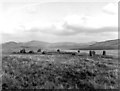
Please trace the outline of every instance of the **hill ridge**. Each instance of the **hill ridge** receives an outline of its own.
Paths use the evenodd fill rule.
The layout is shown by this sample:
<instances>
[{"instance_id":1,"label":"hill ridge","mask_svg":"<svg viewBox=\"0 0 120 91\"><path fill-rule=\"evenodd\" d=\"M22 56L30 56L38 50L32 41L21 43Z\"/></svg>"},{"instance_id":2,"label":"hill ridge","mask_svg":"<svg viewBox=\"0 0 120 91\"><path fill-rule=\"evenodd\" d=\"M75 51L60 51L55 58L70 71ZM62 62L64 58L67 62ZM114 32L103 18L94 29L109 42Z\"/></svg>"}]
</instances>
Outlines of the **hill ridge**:
<instances>
[{"instance_id":1,"label":"hill ridge","mask_svg":"<svg viewBox=\"0 0 120 91\"><path fill-rule=\"evenodd\" d=\"M36 50L40 48L43 49L55 49L60 48L58 49L73 50L105 50L118 49L118 46L120 46L120 41L119 43L120 39L115 39L113 40L108 40L99 42L91 43L83 43L67 42L61 42L51 43L42 41L38 41L34 40L26 42L16 42L12 41L8 42L2 44L2 48L3 52L10 52L17 51L23 48L25 48L29 50Z\"/></svg>"}]
</instances>

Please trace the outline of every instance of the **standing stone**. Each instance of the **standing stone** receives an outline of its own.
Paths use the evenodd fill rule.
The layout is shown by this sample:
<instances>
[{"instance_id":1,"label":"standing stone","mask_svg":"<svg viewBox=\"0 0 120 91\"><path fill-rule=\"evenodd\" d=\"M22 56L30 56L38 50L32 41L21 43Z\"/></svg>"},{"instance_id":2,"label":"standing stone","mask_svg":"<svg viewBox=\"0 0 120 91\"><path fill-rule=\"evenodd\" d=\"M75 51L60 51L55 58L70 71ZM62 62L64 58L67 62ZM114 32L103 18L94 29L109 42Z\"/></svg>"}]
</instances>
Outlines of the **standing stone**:
<instances>
[{"instance_id":1,"label":"standing stone","mask_svg":"<svg viewBox=\"0 0 120 91\"><path fill-rule=\"evenodd\" d=\"M89 56L92 56L92 51L89 51Z\"/></svg>"},{"instance_id":2,"label":"standing stone","mask_svg":"<svg viewBox=\"0 0 120 91\"><path fill-rule=\"evenodd\" d=\"M96 53L95 51L92 51L93 55L94 57Z\"/></svg>"},{"instance_id":3,"label":"standing stone","mask_svg":"<svg viewBox=\"0 0 120 91\"><path fill-rule=\"evenodd\" d=\"M20 53L26 53L25 49L21 49L23 50L20 50Z\"/></svg>"},{"instance_id":4,"label":"standing stone","mask_svg":"<svg viewBox=\"0 0 120 91\"><path fill-rule=\"evenodd\" d=\"M103 55L105 56L106 55L106 51L103 51Z\"/></svg>"}]
</instances>

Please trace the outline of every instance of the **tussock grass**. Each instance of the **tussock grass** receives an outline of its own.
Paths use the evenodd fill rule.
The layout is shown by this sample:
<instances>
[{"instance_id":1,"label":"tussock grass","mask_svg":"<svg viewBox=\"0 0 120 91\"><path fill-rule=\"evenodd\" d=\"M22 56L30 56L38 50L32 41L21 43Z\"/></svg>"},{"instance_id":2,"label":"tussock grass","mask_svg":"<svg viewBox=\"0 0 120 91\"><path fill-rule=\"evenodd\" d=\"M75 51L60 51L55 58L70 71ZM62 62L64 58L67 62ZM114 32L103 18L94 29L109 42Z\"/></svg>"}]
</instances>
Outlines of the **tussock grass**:
<instances>
[{"instance_id":1,"label":"tussock grass","mask_svg":"<svg viewBox=\"0 0 120 91\"><path fill-rule=\"evenodd\" d=\"M88 90L93 89L91 90L100 89L117 89L118 87L118 81L117 83L118 77L118 73L117 75L118 69L118 65L116 64L118 60L117 59L109 58L110 59L106 58L96 57L98 58L84 56L72 55L67 55L63 54L59 55L60 54L56 55L13 55L3 56L2 59L2 68L3 72L2 81L2 88L5 89L86 89Z\"/></svg>"}]
</instances>

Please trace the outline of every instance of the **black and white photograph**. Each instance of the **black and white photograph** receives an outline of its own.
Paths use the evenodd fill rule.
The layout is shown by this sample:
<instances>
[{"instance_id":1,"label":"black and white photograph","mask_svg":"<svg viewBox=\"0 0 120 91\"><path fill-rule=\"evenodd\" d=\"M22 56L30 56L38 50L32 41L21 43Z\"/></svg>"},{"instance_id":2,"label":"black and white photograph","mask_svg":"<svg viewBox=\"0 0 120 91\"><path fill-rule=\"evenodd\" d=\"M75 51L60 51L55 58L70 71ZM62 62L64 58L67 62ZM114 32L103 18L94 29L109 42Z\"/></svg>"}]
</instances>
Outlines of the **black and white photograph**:
<instances>
[{"instance_id":1,"label":"black and white photograph","mask_svg":"<svg viewBox=\"0 0 120 91\"><path fill-rule=\"evenodd\" d=\"M118 14L119 0L1 0L0 3L0 54L0 82L1 86L0 87L2 91L27 90L38 90L38 91L43 89L48 90L58 89L59 90L66 90L70 89L75 90L93 91L102 90L119 89L120 85L120 71L119 55L118 53L120 45L120 40L118 36Z\"/></svg>"}]
</instances>

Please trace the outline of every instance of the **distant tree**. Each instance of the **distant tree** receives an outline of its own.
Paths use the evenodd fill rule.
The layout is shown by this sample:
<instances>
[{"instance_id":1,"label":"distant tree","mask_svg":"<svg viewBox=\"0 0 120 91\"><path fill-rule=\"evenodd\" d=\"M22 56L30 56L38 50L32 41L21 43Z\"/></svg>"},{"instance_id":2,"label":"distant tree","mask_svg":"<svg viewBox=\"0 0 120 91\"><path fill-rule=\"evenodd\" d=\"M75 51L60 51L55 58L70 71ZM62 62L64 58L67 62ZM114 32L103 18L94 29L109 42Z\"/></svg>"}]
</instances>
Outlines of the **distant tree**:
<instances>
[{"instance_id":1,"label":"distant tree","mask_svg":"<svg viewBox=\"0 0 120 91\"><path fill-rule=\"evenodd\" d=\"M60 49L57 49L57 52L60 52Z\"/></svg>"},{"instance_id":2,"label":"distant tree","mask_svg":"<svg viewBox=\"0 0 120 91\"><path fill-rule=\"evenodd\" d=\"M106 51L103 51L103 55L106 55Z\"/></svg>"},{"instance_id":3,"label":"distant tree","mask_svg":"<svg viewBox=\"0 0 120 91\"><path fill-rule=\"evenodd\" d=\"M31 50L27 53L33 53L35 52Z\"/></svg>"},{"instance_id":4,"label":"distant tree","mask_svg":"<svg viewBox=\"0 0 120 91\"><path fill-rule=\"evenodd\" d=\"M37 52L41 52L41 49L38 49Z\"/></svg>"},{"instance_id":5,"label":"distant tree","mask_svg":"<svg viewBox=\"0 0 120 91\"><path fill-rule=\"evenodd\" d=\"M25 49L21 49L23 50L20 50L20 53L26 53Z\"/></svg>"}]
</instances>

